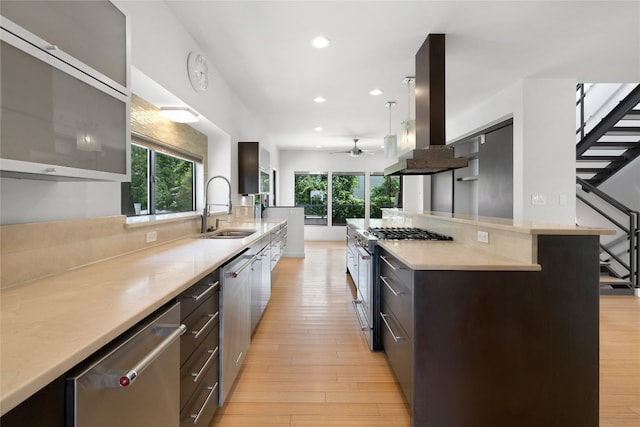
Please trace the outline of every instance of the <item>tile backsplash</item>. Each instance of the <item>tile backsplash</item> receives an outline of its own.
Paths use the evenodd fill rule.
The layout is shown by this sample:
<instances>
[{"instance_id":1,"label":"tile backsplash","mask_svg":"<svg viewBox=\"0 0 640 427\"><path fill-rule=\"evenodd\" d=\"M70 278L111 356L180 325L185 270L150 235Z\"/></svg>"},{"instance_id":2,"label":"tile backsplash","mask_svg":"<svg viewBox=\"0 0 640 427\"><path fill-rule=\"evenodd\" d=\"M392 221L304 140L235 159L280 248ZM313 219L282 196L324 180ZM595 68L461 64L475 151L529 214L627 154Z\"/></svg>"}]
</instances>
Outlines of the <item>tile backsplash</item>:
<instances>
[{"instance_id":1,"label":"tile backsplash","mask_svg":"<svg viewBox=\"0 0 640 427\"><path fill-rule=\"evenodd\" d=\"M24 282L56 274L88 264L139 250L191 235L200 231L201 218L199 214L194 216L168 222L159 221L143 226L127 226L126 216L115 216L69 220L4 225L0 227L0 288L10 287ZM151 243L146 243L146 236L149 231L156 231L157 240Z\"/></svg>"}]
</instances>

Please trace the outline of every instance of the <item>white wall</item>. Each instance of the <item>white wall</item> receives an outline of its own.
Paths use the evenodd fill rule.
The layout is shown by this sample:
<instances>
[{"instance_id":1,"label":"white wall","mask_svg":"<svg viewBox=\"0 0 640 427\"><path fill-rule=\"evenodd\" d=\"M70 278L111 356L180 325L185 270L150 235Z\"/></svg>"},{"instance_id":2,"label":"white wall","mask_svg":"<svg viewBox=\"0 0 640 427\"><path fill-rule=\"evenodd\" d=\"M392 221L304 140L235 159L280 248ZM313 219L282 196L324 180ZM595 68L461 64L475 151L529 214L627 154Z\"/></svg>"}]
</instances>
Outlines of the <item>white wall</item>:
<instances>
[{"instance_id":1,"label":"white wall","mask_svg":"<svg viewBox=\"0 0 640 427\"><path fill-rule=\"evenodd\" d=\"M458 140L486 127L512 117L514 124L514 219L573 224L575 220L575 79L526 79L507 88L482 104L475 106L466 113L447 123L447 131L451 141ZM531 203L535 195L536 201L545 200L545 205Z\"/></svg>"},{"instance_id":2,"label":"white wall","mask_svg":"<svg viewBox=\"0 0 640 427\"><path fill-rule=\"evenodd\" d=\"M395 159L388 159L381 155L372 155L364 154L356 158L343 154L332 154L328 152L305 150L296 151L290 150L283 150L279 152L280 161L278 206L293 206L295 197L294 186L294 172L362 172L366 173L383 172L384 168L395 162ZM341 240L345 238L345 226L314 226L306 225L304 233L305 240Z\"/></svg>"},{"instance_id":3,"label":"white wall","mask_svg":"<svg viewBox=\"0 0 640 427\"><path fill-rule=\"evenodd\" d=\"M230 176L235 200L239 200L237 193L237 140L258 140L271 152L275 152L258 118L254 117L220 75L214 64L210 64L210 88L204 93L197 93L191 88L186 71L186 58L190 51L201 51L197 43L179 23L163 1L128 1L114 0L115 4L128 14L131 20L131 63L137 69L198 112L223 132L209 134L210 172ZM120 215L120 183L72 182L54 182L0 178L0 189L2 196L0 204L0 220L2 224L113 215ZM278 154L272 156L272 167L278 167ZM136 86L131 89L136 93Z\"/></svg>"}]
</instances>

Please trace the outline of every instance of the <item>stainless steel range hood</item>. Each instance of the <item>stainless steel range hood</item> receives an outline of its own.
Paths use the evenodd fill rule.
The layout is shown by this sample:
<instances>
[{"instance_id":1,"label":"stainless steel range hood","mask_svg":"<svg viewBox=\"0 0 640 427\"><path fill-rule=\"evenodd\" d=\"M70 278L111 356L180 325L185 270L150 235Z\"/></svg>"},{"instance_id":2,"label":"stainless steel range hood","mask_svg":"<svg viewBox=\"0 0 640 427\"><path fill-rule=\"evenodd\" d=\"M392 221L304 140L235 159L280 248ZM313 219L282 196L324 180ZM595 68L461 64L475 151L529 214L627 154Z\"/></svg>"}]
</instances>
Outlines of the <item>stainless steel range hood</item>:
<instances>
[{"instance_id":1,"label":"stainless steel range hood","mask_svg":"<svg viewBox=\"0 0 640 427\"><path fill-rule=\"evenodd\" d=\"M445 132L445 34L429 34L425 41L416 54L416 149L409 152L399 158L397 163L385 168L384 175L428 175L468 166L468 159L454 157L454 148L446 145Z\"/></svg>"}]
</instances>

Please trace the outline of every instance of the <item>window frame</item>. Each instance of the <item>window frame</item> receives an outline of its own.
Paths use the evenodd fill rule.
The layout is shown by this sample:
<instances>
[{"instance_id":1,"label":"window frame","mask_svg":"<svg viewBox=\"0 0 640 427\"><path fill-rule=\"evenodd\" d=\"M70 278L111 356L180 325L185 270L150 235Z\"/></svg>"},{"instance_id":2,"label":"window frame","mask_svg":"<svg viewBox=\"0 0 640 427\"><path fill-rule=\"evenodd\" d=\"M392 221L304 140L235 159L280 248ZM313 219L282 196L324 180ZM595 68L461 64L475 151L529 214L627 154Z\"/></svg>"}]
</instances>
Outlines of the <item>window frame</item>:
<instances>
[{"instance_id":1,"label":"window frame","mask_svg":"<svg viewBox=\"0 0 640 427\"><path fill-rule=\"evenodd\" d=\"M132 133L131 138L131 145L138 146L148 150L147 167L147 208L146 212L136 215L129 205L132 200L130 195L131 191L131 182L126 182L122 184L122 190L121 213L129 218L136 217L177 214L195 212L197 207L198 181L198 170L203 168L203 161L202 157L138 133ZM158 153L188 162L192 163L191 174L191 210L168 212L157 212L156 194L157 192L157 182L156 169L157 161L156 157Z\"/></svg>"}]
</instances>

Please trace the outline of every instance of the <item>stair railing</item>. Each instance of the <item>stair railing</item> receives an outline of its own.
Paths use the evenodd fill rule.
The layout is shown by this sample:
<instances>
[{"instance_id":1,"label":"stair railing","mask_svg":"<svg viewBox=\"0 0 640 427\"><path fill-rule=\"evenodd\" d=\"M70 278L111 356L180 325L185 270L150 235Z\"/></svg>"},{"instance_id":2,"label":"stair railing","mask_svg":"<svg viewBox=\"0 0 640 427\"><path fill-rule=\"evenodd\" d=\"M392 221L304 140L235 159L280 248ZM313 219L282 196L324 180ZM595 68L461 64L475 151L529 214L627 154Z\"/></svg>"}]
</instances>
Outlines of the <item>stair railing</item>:
<instances>
[{"instance_id":1,"label":"stair railing","mask_svg":"<svg viewBox=\"0 0 640 427\"><path fill-rule=\"evenodd\" d=\"M578 109L580 121L579 122L580 124L578 130L575 132L580 134L579 140L584 139L585 135L585 126L586 128L585 119L585 108L584 104L585 100L585 87L584 83L578 83L577 86L578 98L576 102Z\"/></svg>"},{"instance_id":2,"label":"stair railing","mask_svg":"<svg viewBox=\"0 0 640 427\"><path fill-rule=\"evenodd\" d=\"M618 221L602 209L581 195L576 193L576 197L588 206L601 215L623 232L628 240L629 247L628 251L629 255L629 263L626 262L604 245L600 244L601 249L609 255L626 270L629 272L629 281L634 289L640 288L638 269L640 262L640 252L638 249L638 241L640 237L639 224L640 212L631 209L596 187L592 185L583 179L577 177L577 182L585 190L596 196L603 201L609 206L620 212L628 218L628 226Z\"/></svg>"}]
</instances>

